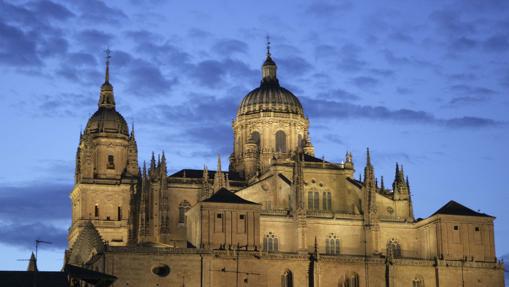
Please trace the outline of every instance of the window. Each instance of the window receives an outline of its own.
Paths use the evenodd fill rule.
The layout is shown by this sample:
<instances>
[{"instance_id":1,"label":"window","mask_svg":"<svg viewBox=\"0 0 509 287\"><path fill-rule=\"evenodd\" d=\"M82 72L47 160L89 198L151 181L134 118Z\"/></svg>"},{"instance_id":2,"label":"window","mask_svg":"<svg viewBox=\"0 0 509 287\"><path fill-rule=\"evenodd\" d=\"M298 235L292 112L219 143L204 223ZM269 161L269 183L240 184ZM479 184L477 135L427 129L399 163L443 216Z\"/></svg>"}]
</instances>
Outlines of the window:
<instances>
[{"instance_id":1,"label":"window","mask_svg":"<svg viewBox=\"0 0 509 287\"><path fill-rule=\"evenodd\" d=\"M242 234L246 232L246 225L247 223L245 219L245 214L240 214L239 217L237 229L237 233Z\"/></svg>"},{"instance_id":2,"label":"window","mask_svg":"<svg viewBox=\"0 0 509 287\"><path fill-rule=\"evenodd\" d=\"M264 250L268 252L277 252L278 250L278 237L274 234L271 232L270 232L265 236L264 241Z\"/></svg>"},{"instance_id":3,"label":"window","mask_svg":"<svg viewBox=\"0 0 509 287\"><path fill-rule=\"evenodd\" d=\"M331 233L326 240L326 254L331 255L339 255L340 251L339 242L340 244L339 238L333 233Z\"/></svg>"},{"instance_id":4,"label":"window","mask_svg":"<svg viewBox=\"0 0 509 287\"><path fill-rule=\"evenodd\" d=\"M454 228L454 230L459 230L459 226L455 225Z\"/></svg>"},{"instance_id":5,"label":"window","mask_svg":"<svg viewBox=\"0 0 509 287\"><path fill-rule=\"evenodd\" d=\"M99 208L97 204L95 206L94 214L96 218L99 217Z\"/></svg>"},{"instance_id":6,"label":"window","mask_svg":"<svg viewBox=\"0 0 509 287\"><path fill-rule=\"evenodd\" d=\"M221 219L222 218L222 214L219 213L216 215L217 219Z\"/></svg>"},{"instance_id":7,"label":"window","mask_svg":"<svg viewBox=\"0 0 509 287\"><path fill-rule=\"evenodd\" d=\"M353 272L352 273L348 273L342 276L339 282L338 286L341 287L359 287L360 285L359 275L357 273Z\"/></svg>"},{"instance_id":8,"label":"window","mask_svg":"<svg viewBox=\"0 0 509 287\"><path fill-rule=\"evenodd\" d=\"M412 282L412 287L424 287L424 280L419 276L415 278Z\"/></svg>"},{"instance_id":9,"label":"window","mask_svg":"<svg viewBox=\"0 0 509 287\"><path fill-rule=\"evenodd\" d=\"M480 231L480 228L479 227L475 227L475 231L478 232Z\"/></svg>"},{"instance_id":10,"label":"window","mask_svg":"<svg viewBox=\"0 0 509 287\"><path fill-rule=\"evenodd\" d=\"M293 275L291 271L287 269L283 274L281 277L281 286L284 287L293 287Z\"/></svg>"},{"instance_id":11,"label":"window","mask_svg":"<svg viewBox=\"0 0 509 287\"><path fill-rule=\"evenodd\" d=\"M318 210L319 208L319 192L315 191L312 191L308 192L308 209L313 210Z\"/></svg>"},{"instance_id":12,"label":"window","mask_svg":"<svg viewBox=\"0 0 509 287\"><path fill-rule=\"evenodd\" d=\"M109 169L113 169L115 168L114 161L114 156L112 155L108 155L108 159L107 168Z\"/></svg>"},{"instance_id":13,"label":"window","mask_svg":"<svg viewBox=\"0 0 509 287\"><path fill-rule=\"evenodd\" d=\"M323 205L323 209L326 210L332 210L331 203L331 192L323 192L323 198L322 196Z\"/></svg>"},{"instance_id":14,"label":"window","mask_svg":"<svg viewBox=\"0 0 509 287\"><path fill-rule=\"evenodd\" d=\"M280 152L284 153L287 152L286 141L286 136L285 132L281 131L278 131L276 134L276 152Z\"/></svg>"},{"instance_id":15,"label":"window","mask_svg":"<svg viewBox=\"0 0 509 287\"><path fill-rule=\"evenodd\" d=\"M400 258L401 256L401 248L399 242L395 239L394 238L390 240L389 241L387 244L387 256L393 258Z\"/></svg>"},{"instance_id":16,"label":"window","mask_svg":"<svg viewBox=\"0 0 509 287\"><path fill-rule=\"evenodd\" d=\"M251 134L251 138L256 144L259 150L260 147L261 137L259 132L256 131Z\"/></svg>"},{"instance_id":17,"label":"window","mask_svg":"<svg viewBox=\"0 0 509 287\"><path fill-rule=\"evenodd\" d=\"M117 213L119 222L120 221L122 220L122 210L120 206L118 206Z\"/></svg>"},{"instance_id":18,"label":"window","mask_svg":"<svg viewBox=\"0 0 509 287\"><path fill-rule=\"evenodd\" d=\"M180 224L184 224L185 222L185 213L190 209L190 205L188 201L185 200L179 204L179 219L178 223Z\"/></svg>"}]
</instances>

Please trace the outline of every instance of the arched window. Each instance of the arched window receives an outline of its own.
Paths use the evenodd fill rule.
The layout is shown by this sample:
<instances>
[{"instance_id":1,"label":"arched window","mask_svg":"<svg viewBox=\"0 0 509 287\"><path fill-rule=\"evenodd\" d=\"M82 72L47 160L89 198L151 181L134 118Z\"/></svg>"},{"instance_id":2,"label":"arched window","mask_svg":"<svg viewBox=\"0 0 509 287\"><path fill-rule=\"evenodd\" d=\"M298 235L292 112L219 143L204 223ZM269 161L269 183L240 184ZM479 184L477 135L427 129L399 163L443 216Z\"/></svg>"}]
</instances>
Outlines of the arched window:
<instances>
[{"instance_id":1,"label":"arched window","mask_svg":"<svg viewBox=\"0 0 509 287\"><path fill-rule=\"evenodd\" d=\"M96 204L94 210L94 215L96 218L99 217L99 209L98 204Z\"/></svg>"},{"instance_id":2,"label":"arched window","mask_svg":"<svg viewBox=\"0 0 509 287\"><path fill-rule=\"evenodd\" d=\"M255 130L252 134L251 132L251 138L257 145L258 149L260 149L260 145L261 139L260 133L256 131Z\"/></svg>"},{"instance_id":3,"label":"arched window","mask_svg":"<svg viewBox=\"0 0 509 287\"><path fill-rule=\"evenodd\" d=\"M388 241L387 246L387 256L393 258L400 258L401 256L401 248L399 243L396 239L392 238L392 239Z\"/></svg>"},{"instance_id":4,"label":"arched window","mask_svg":"<svg viewBox=\"0 0 509 287\"><path fill-rule=\"evenodd\" d=\"M185 223L185 215L186 211L190 209L190 204L188 201L184 200L179 205L179 219L178 223L182 223L181 224Z\"/></svg>"},{"instance_id":5,"label":"arched window","mask_svg":"<svg viewBox=\"0 0 509 287\"><path fill-rule=\"evenodd\" d=\"M323 198L322 196L323 204L323 209L326 210L332 210L331 203L331 192L323 192Z\"/></svg>"},{"instance_id":6,"label":"arched window","mask_svg":"<svg viewBox=\"0 0 509 287\"><path fill-rule=\"evenodd\" d=\"M413 279L412 283L412 287L424 287L424 281L422 277L422 276L417 275L419 276L414 277L416 278L414 279Z\"/></svg>"},{"instance_id":7,"label":"arched window","mask_svg":"<svg viewBox=\"0 0 509 287\"><path fill-rule=\"evenodd\" d=\"M285 132L281 131L277 131L276 134L275 139L276 137L276 152L280 152L284 153L287 152L286 140L286 136Z\"/></svg>"},{"instance_id":8,"label":"arched window","mask_svg":"<svg viewBox=\"0 0 509 287\"><path fill-rule=\"evenodd\" d=\"M308 194L308 209L313 210L319 210L319 192L315 191L309 191Z\"/></svg>"},{"instance_id":9,"label":"arched window","mask_svg":"<svg viewBox=\"0 0 509 287\"><path fill-rule=\"evenodd\" d=\"M340 279L338 285L338 287L359 287L360 285L359 275L357 273L353 272L349 272L349 273L343 275Z\"/></svg>"},{"instance_id":10,"label":"arched window","mask_svg":"<svg viewBox=\"0 0 509 287\"><path fill-rule=\"evenodd\" d=\"M281 277L281 286L284 287L293 287L293 275L291 271L287 269L283 274Z\"/></svg>"},{"instance_id":11,"label":"arched window","mask_svg":"<svg viewBox=\"0 0 509 287\"><path fill-rule=\"evenodd\" d=\"M278 237L274 234L271 232L270 232L265 236L264 241L264 250L268 252L277 252L279 247Z\"/></svg>"},{"instance_id":12,"label":"arched window","mask_svg":"<svg viewBox=\"0 0 509 287\"><path fill-rule=\"evenodd\" d=\"M326 254L331 255L339 255L340 251L340 247L339 245L340 241L338 237L333 233L330 233L326 240Z\"/></svg>"}]
</instances>

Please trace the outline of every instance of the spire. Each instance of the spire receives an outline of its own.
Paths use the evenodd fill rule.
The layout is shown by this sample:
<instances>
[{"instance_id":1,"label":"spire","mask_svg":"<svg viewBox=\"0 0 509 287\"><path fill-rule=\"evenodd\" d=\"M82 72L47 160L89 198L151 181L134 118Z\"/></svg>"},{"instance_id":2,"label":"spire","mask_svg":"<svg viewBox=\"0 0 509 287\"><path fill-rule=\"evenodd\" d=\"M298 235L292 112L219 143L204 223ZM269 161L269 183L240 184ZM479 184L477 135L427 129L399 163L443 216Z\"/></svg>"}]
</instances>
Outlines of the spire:
<instances>
[{"instance_id":1,"label":"spire","mask_svg":"<svg viewBox=\"0 0 509 287\"><path fill-rule=\"evenodd\" d=\"M109 70L111 55L110 56L111 50L108 49L105 51L106 55L106 60L105 81L101 87L99 103L98 104L99 108L103 108L114 109L115 107L115 102L113 92L113 86L109 83L110 74Z\"/></svg>"},{"instance_id":2,"label":"spire","mask_svg":"<svg viewBox=\"0 0 509 287\"><path fill-rule=\"evenodd\" d=\"M109 66L111 57L110 52L111 54L111 50L108 47L105 51L106 55L106 64L105 79L105 83L109 83Z\"/></svg>"},{"instance_id":3,"label":"spire","mask_svg":"<svg viewBox=\"0 0 509 287\"><path fill-rule=\"evenodd\" d=\"M152 155L149 169L149 173L150 177L153 177L155 174L156 164L154 152L152 152Z\"/></svg>"},{"instance_id":4,"label":"spire","mask_svg":"<svg viewBox=\"0 0 509 287\"><path fill-rule=\"evenodd\" d=\"M371 163L371 158L369 149L368 147L366 155L366 165L364 171L364 175L363 190L364 194L363 205L365 220L370 223L374 220L374 214L376 214L376 193L377 191L375 174L374 173L374 169Z\"/></svg>"},{"instance_id":5,"label":"spire","mask_svg":"<svg viewBox=\"0 0 509 287\"><path fill-rule=\"evenodd\" d=\"M267 36L266 53L266 57L265 61L262 66L262 83L275 82L277 83L277 79L276 75L277 67L275 63L272 59L271 57L270 46L271 44L269 36Z\"/></svg>"},{"instance_id":6,"label":"spire","mask_svg":"<svg viewBox=\"0 0 509 287\"><path fill-rule=\"evenodd\" d=\"M164 151L162 151L161 164L161 175L165 177L166 177L167 173L167 166L166 159Z\"/></svg>"},{"instance_id":7,"label":"spire","mask_svg":"<svg viewBox=\"0 0 509 287\"><path fill-rule=\"evenodd\" d=\"M202 201L210 197L211 196L210 191L209 178L208 173L208 169L206 165L204 165L203 173L202 178L202 189L199 196L199 200Z\"/></svg>"},{"instance_id":8,"label":"spire","mask_svg":"<svg viewBox=\"0 0 509 287\"><path fill-rule=\"evenodd\" d=\"M380 191L381 193L385 193L384 179L382 175L381 178L381 182Z\"/></svg>"},{"instance_id":9,"label":"spire","mask_svg":"<svg viewBox=\"0 0 509 287\"><path fill-rule=\"evenodd\" d=\"M30 257L28 267L27 266L27 271L31 271L34 272L38 271L36 260L34 253L32 252Z\"/></svg>"},{"instance_id":10,"label":"spire","mask_svg":"<svg viewBox=\"0 0 509 287\"><path fill-rule=\"evenodd\" d=\"M222 188L226 188L226 179L222 172L221 163L221 159L220 154L218 154L217 169L217 170L214 176L213 191L215 192L220 189Z\"/></svg>"},{"instance_id":11,"label":"spire","mask_svg":"<svg viewBox=\"0 0 509 287\"><path fill-rule=\"evenodd\" d=\"M407 200L409 196L409 191L408 186L406 182L404 173L403 166L401 166L397 162L396 165L395 178L392 186L393 188L393 195L395 200Z\"/></svg>"}]
</instances>

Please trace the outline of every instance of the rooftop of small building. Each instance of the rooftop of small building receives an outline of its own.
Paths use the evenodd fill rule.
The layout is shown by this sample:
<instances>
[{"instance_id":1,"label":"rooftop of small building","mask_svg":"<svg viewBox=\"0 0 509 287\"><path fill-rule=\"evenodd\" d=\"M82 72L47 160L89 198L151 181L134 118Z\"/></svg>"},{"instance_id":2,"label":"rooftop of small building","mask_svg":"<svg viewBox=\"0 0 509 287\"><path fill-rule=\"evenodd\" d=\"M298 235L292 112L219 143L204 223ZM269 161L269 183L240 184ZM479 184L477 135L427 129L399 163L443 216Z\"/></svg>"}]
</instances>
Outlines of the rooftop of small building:
<instances>
[{"instance_id":1,"label":"rooftop of small building","mask_svg":"<svg viewBox=\"0 0 509 287\"><path fill-rule=\"evenodd\" d=\"M451 200L430 216L432 216L441 214L448 215L454 215L469 216L486 217L490 217L494 218L493 216L483 213L477 212L453 200Z\"/></svg>"},{"instance_id":2,"label":"rooftop of small building","mask_svg":"<svg viewBox=\"0 0 509 287\"><path fill-rule=\"evenodd\" d=\"M225 188L221 188L210 197L207 199L203 200L203 202L209 202L224 203L245 204L259 205L258 203L252 202L244 199Z\"/></svg>"}]
</instances>

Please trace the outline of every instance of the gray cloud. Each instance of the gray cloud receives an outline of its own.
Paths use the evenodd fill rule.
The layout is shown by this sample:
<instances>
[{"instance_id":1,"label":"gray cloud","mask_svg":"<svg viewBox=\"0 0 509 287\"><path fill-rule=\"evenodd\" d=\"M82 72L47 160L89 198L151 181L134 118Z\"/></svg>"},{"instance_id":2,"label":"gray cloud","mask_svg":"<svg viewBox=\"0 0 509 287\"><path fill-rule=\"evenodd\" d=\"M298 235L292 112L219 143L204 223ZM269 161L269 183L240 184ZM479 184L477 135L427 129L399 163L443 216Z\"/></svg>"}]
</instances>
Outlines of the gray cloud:
<instances>
[{"instance_id":1,"label":"gray cloud","mask_svg":"<svg viewBox=\"0 0 509 287\"><path fill-rule=\"evenodd\" d=\"M360 76L352 78L351 82L356 86L360 88L372 88L376 87L379 83L379 82L380 81L375 78L367 76Z\"/></svg>"},{"instance_id":2,"label":"gray cloud","mask_svg":"<svg viewBox=\"0 0 509 287\"><path fill-rule=\"evenodd\" d=\"M246 43L239 40L233 39L220 39L222 40L218 40L212 47L212 50L217 54L221 56L230 56L235 53L244 54L246 53L248 49L248 45Z\"/></svg>"},{"instance_id":3,"label":"gray cloud","mask_svg":"<svg viewBox=\"0 0 509 287\"><path fill-rule=\"evenodd\" d=\"M0 215L2 220L16 222L32 222L40 220L57 220L68 219L71 213L69 195L72 189L72 184L42 183L31 183L30 185L22 186L0 186Z\"/></svg>"},{"instance_id":4,"label":"gray cloud","mask_svg":"<svg viewBox=\"0 0 509 287\"><path fill-rule=\"evenodd\" d=\"M360 99L360 97L350 92L340 88L332 90L331 90L327 92L323 92L318 94L318 97L324 99L333 99L337 101L356 101Z\"/></svg>"},{"instance_id":5,"label":"gray cloud","mask_svg":"<svg viewBox=\"0 0 509 287\"><path fill-rule=\"evenodd\" d=\"M408 109L391 110L383 106L379 106L357 105L349 103L324 100L319 100L307 98L301 98L306 111L310 116L319 119L328 119L361 118L374 120L395 121L399 123L428 124L454 128L480 128L495 127L503 124L492 119L466 116L462 117L446 119L438 118L431 114L424 111L419 111Z\"/></svg>"},{"instance_id":6,"label":"gray cloud","mask_svg":"<svg viewBox=\"0 0 509 287\"><path fill-rule=\"evenodd\" d=\"M2 41L0 41L0 63L9 66L38 66L42 65L42 60L39 55L37 49L37 42L23 31L13 26L0 22L0 35L2 35Z\"/></svg>"},{"instance_id":7,"label":"gray cloud","mask_svg":"<svg viewBox=\"0 0 509 287\"><path fill-rule=\"evenodd\" d=\"M128 19L127 15L123 11L119 9L113 8L106 4L107 3L102 1L96 0L77 0L68 2L73 7L80 18L87 22L93 23L95 24L100 23L104 23L117 24Z\"/></svg>"},{"instance_id":8,"label":"gray cloud","mask_svg":"<svg viewBox=\"0 0 509 287\"><path fill-rule=\"evenodd\" d=\"M306 7L305 14L310 15L323 19L336 16L339 12L343 12L351 10L353 6L352 2L348 1L313 1L310 5Z\"/></svg>"},{"instance_id":9,"label":"gray cloud","mask_svg":"<svg viewBox=\"0 0 509 287\"><path fill-rule=\"evenodd\" d=\"M32 249L34 246L36 239L43 240L52 243L50 244L45 244L44 249L59 249L66 248L67 244L67 233L64 228L60 228L40 222L34 222L32 223L22 223L0 224L0 242L4 244Z\"/></svg>"}]
</instances>

